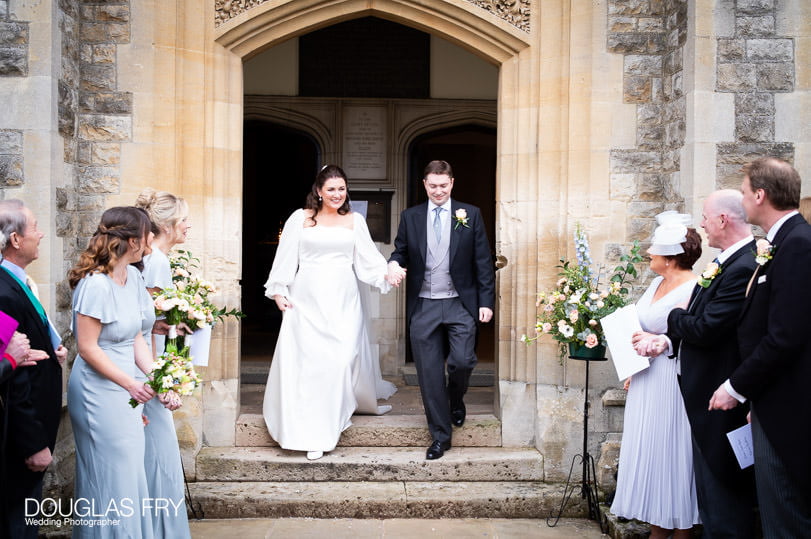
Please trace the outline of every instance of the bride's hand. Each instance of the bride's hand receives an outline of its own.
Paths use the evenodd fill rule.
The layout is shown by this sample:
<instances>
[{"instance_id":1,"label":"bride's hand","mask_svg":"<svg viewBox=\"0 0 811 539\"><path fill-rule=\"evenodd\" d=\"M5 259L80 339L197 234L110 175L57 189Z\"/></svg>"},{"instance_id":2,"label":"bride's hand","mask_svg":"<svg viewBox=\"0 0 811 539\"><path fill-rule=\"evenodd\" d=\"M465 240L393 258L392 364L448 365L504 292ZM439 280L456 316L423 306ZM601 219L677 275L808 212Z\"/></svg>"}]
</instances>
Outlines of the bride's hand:
<instances>
[{"instance_id":1,"label":"bride's hand","mask_svg":"<svg viewBox=\"0 0 811 539\"><path fill-rule=\"evenodd\" d=\"M281 295L277 294L273 298L279 310L283 312L289 309L293 308L292 303L285 297Z\"/></svg>"}]
</instances>

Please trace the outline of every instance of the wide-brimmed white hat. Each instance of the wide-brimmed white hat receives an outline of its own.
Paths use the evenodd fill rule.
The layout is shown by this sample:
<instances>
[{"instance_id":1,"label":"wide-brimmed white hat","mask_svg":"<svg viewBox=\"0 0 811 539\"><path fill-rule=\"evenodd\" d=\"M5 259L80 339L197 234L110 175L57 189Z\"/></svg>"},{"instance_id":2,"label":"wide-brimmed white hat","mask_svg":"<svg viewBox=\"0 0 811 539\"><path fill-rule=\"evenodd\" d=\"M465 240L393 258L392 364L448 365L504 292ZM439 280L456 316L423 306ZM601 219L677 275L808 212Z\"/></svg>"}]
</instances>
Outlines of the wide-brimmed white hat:
<instances>
[{"instance_id":1,"label":"wide-brimmed white hat","mask_svg":"<svg viewBox=\"0 0 811 539\"><path fill-rule=\"evenodd\" d=\"M656 218L658 225L654 232L648 252L649 254L665 256L673 256L685 252L681 244L686 241L687 227L692 224L692 215L679 213L674 210L668 210L657 215Z\"/></svg>"}]
</instances>

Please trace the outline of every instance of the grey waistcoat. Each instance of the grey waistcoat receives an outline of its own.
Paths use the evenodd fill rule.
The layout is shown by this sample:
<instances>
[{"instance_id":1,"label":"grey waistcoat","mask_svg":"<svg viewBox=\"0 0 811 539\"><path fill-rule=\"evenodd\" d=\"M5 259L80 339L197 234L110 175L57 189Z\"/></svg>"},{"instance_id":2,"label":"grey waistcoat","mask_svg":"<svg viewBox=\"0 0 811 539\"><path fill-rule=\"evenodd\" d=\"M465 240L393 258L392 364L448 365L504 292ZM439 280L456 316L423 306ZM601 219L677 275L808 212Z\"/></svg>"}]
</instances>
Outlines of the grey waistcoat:
<instances>
[{"instance_id":1,"label":"grey waistcoat","mask_svg":"<svg viewBox=\"0 0 811 539\"><path fill-rule=\"evenodd\" d=\"M433 228L428 225L427 234L426 267L422 285L418 297L434 299L441 299L459 297L455 289L449 271L449 254L450 236L452 232L452 215L444 220L440 243L437 243Z\"/></svg>"}]
</instances>

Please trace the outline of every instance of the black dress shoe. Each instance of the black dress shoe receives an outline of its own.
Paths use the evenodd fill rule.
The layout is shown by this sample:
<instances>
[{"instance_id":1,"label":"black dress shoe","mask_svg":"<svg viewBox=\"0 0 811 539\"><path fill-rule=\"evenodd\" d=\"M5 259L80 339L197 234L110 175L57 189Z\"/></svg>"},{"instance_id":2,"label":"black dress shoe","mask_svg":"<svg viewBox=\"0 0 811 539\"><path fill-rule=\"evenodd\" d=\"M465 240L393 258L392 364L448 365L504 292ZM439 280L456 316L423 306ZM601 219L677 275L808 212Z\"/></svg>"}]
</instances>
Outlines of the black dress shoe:
<instances>
[{"instance_id":1,"label":"black dress shoe","mask_svg":"<svg viewBox=\"0 0 811 539\"><path fill-rule=\"evenodd\" d=\"M426 455L426 460L433 460L441 458L444 454L444 451L448 450L452 447L450 442L442 442L435 440L428 449Z\"/></svg>"},{"instance_id":2,"label":"black dress shoe","mask_svg":"<svg viewBox=\"0 0 811 539\"><path fill-rule=\"evenodd\" d=\"M451 412L452 424L457 427L463 426L466 416L466 409L464 403L462 403L457 407L453 408Z\"/></svg>"}]
</instances>

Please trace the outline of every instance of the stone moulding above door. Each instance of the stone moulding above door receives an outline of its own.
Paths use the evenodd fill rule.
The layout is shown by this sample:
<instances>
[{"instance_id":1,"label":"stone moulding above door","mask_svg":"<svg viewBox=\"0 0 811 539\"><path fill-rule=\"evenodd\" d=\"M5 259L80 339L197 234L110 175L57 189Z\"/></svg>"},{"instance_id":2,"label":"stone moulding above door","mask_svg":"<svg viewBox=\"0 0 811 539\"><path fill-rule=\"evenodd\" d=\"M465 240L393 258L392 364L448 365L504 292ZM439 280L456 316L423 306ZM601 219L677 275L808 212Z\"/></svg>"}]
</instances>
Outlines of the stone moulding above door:
<instances>
[{"instance_id":1,"label":"stone moulding above door","mask_svg":"<svg viewBox=\"0 0 811 539\"><path fill-rule=\"evenodd\" d=\"M232 0L228 7L233 10L243 6L247 8L230 18L221 19L228 0L215 0L216 27L215 39L218 43L244 59L248 58L288 39L337 23L359 17L375 16L434 34L465 48L497 66L513 57L530 45L530 34L473 3L463 3L436 0L429 3L409 0L348 0L341 2L318 0L300 0L281 2L260 2L256 0Z\"/></svg>"},{"instance_id":2,"label":"stone moulding above door","mask_svg":"<svg viewBox=\"0 0 811 539\"><path fill-rule=\"evenodd\" d=\"M489 12L526 32L530 31L531 0L465 0ZM215 0L215 26L219 26L255 7L269 2L271 0Z\"/></svg>"}]
</instances>

